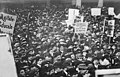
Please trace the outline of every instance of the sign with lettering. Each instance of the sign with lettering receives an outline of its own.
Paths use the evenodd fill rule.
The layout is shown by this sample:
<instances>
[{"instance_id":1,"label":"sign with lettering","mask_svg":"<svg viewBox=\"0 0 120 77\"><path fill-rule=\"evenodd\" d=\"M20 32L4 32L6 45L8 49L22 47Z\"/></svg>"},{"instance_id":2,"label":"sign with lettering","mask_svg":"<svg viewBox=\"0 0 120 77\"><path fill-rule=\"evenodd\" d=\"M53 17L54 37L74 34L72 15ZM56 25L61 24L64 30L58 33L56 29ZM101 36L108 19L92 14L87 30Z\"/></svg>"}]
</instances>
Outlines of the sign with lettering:
<instances>
[{"instance_id":1,"label":"sign with lettering","mask_svg":"<svg viewBox=\"0 0 120 77\"><path fill-rule=\"evenodd\" d=\"M14 28L16 21L17 16L8 14L1 12L0 15L0 28L2 32L13 34Z\"/></svg>"},{"instance_id":2,"label":"sign with lettering","mask_svg":"<svg viewBox=\"0 0 120 77\"><path fill-rule=\"evenodd\" d=\"M109 20L108 23L108 35L109 37L113 37L114 35L115 24L115 20Z\"/></svg>"},{"instance_id":3,"label":"sign with lettering","mask_svg":"<svg viewBox=\"0 0 120 77\"><path fill-rule=\"evenodd\" d=\"M109 7L108 10L108 15L114 15L115 17L114 7Z\"/></svg>"},{"instance_id":4,"label":"sign with lettering","mask_svg":"<svg viewBox=\"0 0 120 77\"><path fill-rule=\"evenodd\" d=\"M101 15L101 8L91 8L91 14L92 16L96 16Z\"/></svg>"},{"instance_id":5,"label":"sign with lettering","mask_svg":"<svg viewBox=\"0 0 120 77\"><path fill-rule=\"evenodd\" d=\"M88 22L77 22L75 26L75 33L86 34L88 26Z\"/></svg>"}]
</instances>

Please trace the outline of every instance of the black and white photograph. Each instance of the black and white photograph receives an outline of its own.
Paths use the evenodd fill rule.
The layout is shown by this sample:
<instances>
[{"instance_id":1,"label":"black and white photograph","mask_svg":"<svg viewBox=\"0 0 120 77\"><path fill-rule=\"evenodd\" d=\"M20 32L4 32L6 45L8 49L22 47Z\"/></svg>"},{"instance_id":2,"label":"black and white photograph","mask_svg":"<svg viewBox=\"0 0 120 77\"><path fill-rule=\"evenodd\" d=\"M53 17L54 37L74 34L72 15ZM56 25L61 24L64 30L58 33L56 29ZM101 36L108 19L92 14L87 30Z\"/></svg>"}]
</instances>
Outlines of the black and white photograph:
<instances>
[{"instance_id":1,"label":"black and white photograph","mask_svg":"<svg viewBox=\"0 0 120 77\"><path fill-rule=\"evenodd\" d=\"M0 0L0 77L120 77L120 0Z\"/></svg>"}]
</instances>

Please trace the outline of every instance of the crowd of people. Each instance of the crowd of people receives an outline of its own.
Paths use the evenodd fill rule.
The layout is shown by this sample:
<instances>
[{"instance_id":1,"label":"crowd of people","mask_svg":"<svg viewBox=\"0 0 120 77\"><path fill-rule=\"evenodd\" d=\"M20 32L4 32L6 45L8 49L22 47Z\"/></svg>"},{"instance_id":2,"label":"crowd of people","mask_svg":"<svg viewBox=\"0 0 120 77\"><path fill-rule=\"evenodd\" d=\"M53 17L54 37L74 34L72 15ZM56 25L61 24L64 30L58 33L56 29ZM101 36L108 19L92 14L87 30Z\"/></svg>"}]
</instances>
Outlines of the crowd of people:
<instances>
[{"instance_id":1,"label":"crowd of people","mask_svg":"<svg viewBox=\"0 0 120 77\"><path fill-rule=\"evenodd\" d=\"M50 7L45 6L45 7L41 9L37 8L34 5L29 8L7 8L7 12L9 12L9 13L17 16L17 19L13 35L12 47L16 65L18 76L19 77L95 77L95 70L98 69L106 69L119 68L120 66L120 35L120 23L119 19L115 18L112 16L108 15L108 8L106 7L102 7L102 15L98 16L95 17L91 15L91 9L90 7L86 8L82 7L83 8L78 8L79 10L80 14L84 16L84 21L89 22L88 29L86 34L76 34L74 31L74 27L71 25L68 26L65 22L68 18L68 9L71 8L77 8L73 6L67 7L63 7L63 6L59 7L55 5L53 5ZM116 21L115 24L114 36L112 37L107 37L108 33L107 27L108 29L107 23L104 27L104 21L105 17L108 20L114 19Z\"/></svg>"}]
</instances>

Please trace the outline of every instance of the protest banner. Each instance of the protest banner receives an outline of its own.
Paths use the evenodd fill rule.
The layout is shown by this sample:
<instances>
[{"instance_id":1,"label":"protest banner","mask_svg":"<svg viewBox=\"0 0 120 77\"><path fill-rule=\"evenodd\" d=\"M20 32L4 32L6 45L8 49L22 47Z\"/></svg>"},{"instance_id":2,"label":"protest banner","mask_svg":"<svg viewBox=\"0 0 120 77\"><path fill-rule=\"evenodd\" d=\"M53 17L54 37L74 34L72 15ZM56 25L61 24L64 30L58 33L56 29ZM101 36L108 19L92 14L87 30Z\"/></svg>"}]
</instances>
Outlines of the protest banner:
<instances>
[{"instance_id":1,"label":"protest banner","mask_svg":"<svg viewBox=\"0 0 120 77\"><path fill-rule=\"evenodd\" d=\"M99 0L98 3L98 7L103 7L103 0Z\"/></svg>"},{"instance_id":2,"label":"protest banner","mask_svg":"<svg viewBox=\"0 0 120 77\"><path fill-rule=\"evenodd\" d=\"M17 72L15 63L12 50L10 38L8 34L0 34L0 44L1 42L0 47L0 77L17 77Z\"/></svg>"},{"instance_id":3,"label":"protest banner","mask_svg":"<svg viewBox=\"0 0 120 77\"><path fill-rule=\"evenodd\" d=\"M108 20L108 35L109 37L113 37L114 33L115 24L115 20Z\"/></svg>"},{"instance_id":4,"label":"protest banner","mask_svg":"<svg viewBox=\"0 0 120 77\"><path fill-rule=\"evenodd\" d=\"M109 7L108 10L108 15L112 15L116 16L114 11L114 7Z\"/></svg>"},{"instance_id":5,"label":"protest banner","mask_svg":"<svg viewBox=\"0 0 120 77\"><path fill-rule=\"evenodd\" d=\"M86 34L88 26L88 22L77 22L75 25L75 33L84 34Z\"/></svg>"},{"instance_id":6,"label":"protest banner","mask_svg":"<svg viewBox=\"0 0 120 77\"><path fill-rule=\"evenodd\" d=\"M17 16L8 14L1 12L0 15L0 29L1 31L6 33L13 34L14 28L16 21Z\"/></svg>"},{"instance_id":7,"label":"protest banner","mask_svg":"<svg viewBox=\"0 0 120 77\"><path fill-rule=\"evenodd\" d=\"M92 16L96 16L101 15L101 8L91 8L91 14Z\"/></svg>"}]
</instances>

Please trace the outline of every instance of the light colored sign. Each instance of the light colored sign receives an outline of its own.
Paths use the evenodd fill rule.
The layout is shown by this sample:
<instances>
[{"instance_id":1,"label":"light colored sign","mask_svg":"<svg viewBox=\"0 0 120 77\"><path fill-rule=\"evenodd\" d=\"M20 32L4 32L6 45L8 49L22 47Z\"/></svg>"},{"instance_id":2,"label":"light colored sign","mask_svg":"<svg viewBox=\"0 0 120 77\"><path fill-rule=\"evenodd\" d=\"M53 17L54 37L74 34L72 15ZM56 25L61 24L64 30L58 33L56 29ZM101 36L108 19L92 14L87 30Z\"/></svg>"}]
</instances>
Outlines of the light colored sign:
<instances>
[{"instance_id":1,"label":"light colored sign","mask_svg":"<svg viewBox=\"0 0 120 77\"><path fill-rule=\"evenodd\" d=\"M111 29L109 33L108 31L108 36L111 37L115 36L114 35L115 22L115 20L109 20L108 23L108 25L110 28Z\"/></svg>"},{"instance_id":2,"label":"light colored sign","mask_svg":"<svg viewBox=\"0 0 120 77\"><path fill-rule=\"evenodd\" d=\"M17 16L8 14L1 12L0 15L0 27L1 31L4 31L2 32L13 34L14 28L16 21Z\"/></svg>"},{"instance_id":3,"label":"light colored sign","mask_svg":"<svg viewBox=\"0 0 120 77\"><path fill-rule=\"evenodd\" d=\"M91 8L91 14L92 16L96 16L101 15L101 8Z\"/></svg>"},{"instance_id":4,"label":"light colored sign","mask_svg":"<svg viewBox=\"0 0 120 77\"><path fill-rule=\"evenodd\" d=\"M77 22L75 25L75 33L86 34L88 26L88 22Z\"/></svg>"},{"instance_id":5,"label":"light colored sign","mask_svg":"<svg viewBox=\"0 0 120 77\"><path fill-rule=\"evenodd\" d=\"M108 10L108 15L114 15L115 17L114 8L115 7L109 7Z\"/></svg>"}]
</instances>

